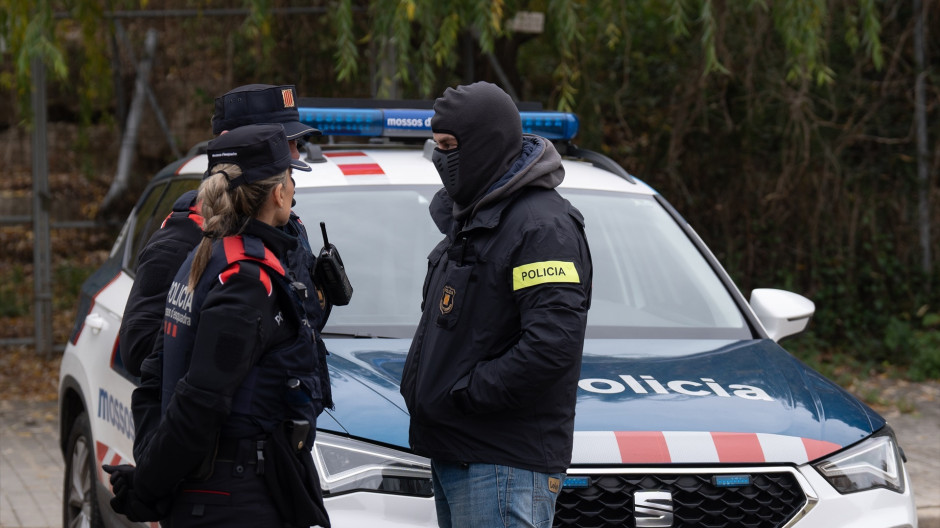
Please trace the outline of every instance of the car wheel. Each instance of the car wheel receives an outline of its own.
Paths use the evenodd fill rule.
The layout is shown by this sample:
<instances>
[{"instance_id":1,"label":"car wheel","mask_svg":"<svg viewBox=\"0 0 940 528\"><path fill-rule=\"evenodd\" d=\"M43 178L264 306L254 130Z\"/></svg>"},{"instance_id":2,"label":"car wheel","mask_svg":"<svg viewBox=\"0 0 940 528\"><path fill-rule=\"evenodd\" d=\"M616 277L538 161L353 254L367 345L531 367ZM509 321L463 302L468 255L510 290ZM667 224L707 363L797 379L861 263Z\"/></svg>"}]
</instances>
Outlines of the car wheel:
<instances>
[{"instance_id":1,"label":"car wheel","mask_svg":"<svg viewBox=\"0 0 940 528\"><path fill-rule=\"evenodd\" d=\"M65 470L63 492L63 528L102 528L103 524L97 501L97 471L89 420L86 413L82 413L75 419L69 437L65 454Z\"/></svg>"}]
</instances>

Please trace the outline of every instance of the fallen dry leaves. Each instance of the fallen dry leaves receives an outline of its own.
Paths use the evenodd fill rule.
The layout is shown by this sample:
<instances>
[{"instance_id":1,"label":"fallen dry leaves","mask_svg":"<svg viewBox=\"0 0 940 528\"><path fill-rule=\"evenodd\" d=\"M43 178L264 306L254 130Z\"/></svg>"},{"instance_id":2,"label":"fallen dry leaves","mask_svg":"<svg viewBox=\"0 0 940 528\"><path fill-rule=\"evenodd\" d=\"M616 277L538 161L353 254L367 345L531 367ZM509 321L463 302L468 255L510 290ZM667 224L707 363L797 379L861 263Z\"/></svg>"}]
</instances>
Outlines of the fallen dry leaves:
<instances>
[{"instance_id":1,"label":"fallen dry leaves","mask_svg":"<svg viewBox=\"0 0 940 528\"><path fill-rule=\"evenodd\" d=\"M31 347L21 346L0 348L0 400L53 401L57 399L57 391L60 357L57 353L52 359L39 358Z\"/></svg>"}]
</instances>

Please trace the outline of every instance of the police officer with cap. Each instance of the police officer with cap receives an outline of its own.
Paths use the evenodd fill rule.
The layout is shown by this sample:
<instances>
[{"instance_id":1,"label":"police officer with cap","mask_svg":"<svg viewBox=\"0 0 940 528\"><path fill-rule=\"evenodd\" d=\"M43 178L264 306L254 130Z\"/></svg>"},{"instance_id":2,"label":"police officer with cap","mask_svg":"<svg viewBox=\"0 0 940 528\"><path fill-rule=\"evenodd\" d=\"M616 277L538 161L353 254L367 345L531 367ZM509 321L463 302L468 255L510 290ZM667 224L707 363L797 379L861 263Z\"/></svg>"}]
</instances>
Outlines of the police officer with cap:
<instances>
[{"instance_id":1,"label":"police officer with cap","mask_svg":"<svg viewBox=\"0 0 940 528\"><path fill-rule=\"evenodd\" d=\"M310 352L314 339L305 305L301 300L303 286L289 277L288 256L300 242L279 228L289 223L294 192L290 147L281 125L245 125L213 140L208 144L209 170L199 190L204 237L176 274L166 299L164 325L164 387L171 387L162 420L136 466L105 466L115 493L111 507L134 522L167 519L172 526L329 526L310 449L323 400L315 393L319 364Z\"/></svg>"},{"instance_id":2,"label":"police officer with cap","mask_svg":"<svg viewBox=\"0 0 940 528\"><path fill-rule=\"evenodd\" d=\"M170 214L140 252L136 277L126 305L120 331L120 356L129 373L141 376L141 382L131 398L135 425L134 456L139 456L161 416L162 339L157 339L163 323L164 305L172 280L186 256L202 238L202 218L195 190L185 193L177 199ZM216 99L212 125L214 134L219 135L246 125L261 123L280 123L284 128L291 154L292 170L311 171L310 167L300 159L297 142L312 135L319 135L319 131L300 122L294 85L280 85L251 84L236 88ZM325 324L332 306L314 282L311 275L315 262L305 229L299 218L292 211L290 220L282 229L299 240L298 248L288 255L289 269L294 279L306 286L303 300L312 326L316 329L315 348L320 366L319 375L322 399L327 407L333 407L326 361L326 351L318 332Z\"/></svg>"}]
</instances>

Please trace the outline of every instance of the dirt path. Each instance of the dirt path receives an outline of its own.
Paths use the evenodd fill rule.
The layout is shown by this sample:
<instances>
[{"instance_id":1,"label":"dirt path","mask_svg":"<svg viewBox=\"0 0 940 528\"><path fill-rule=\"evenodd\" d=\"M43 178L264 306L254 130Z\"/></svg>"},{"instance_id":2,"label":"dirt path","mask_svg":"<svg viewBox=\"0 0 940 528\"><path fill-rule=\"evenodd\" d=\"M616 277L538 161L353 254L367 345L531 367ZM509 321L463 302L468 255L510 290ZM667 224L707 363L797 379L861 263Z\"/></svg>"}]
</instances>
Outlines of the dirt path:
<instances>
[{"instance_id":1,"label":"dirt path","mask_svg":"<svg viewBox=\"0 0 940 528\"><path fill-rule=\"evenodd\" d=\"M920 523L918 528L940 528L940 382L934 381L913 383L902 380L884 380L875 379L864 382L865 394L877 394L882 403L872 406L886 418L890 426L895 430L899 443L907 458L907 466L912 478Z\"/></svg>"}]
</instances>

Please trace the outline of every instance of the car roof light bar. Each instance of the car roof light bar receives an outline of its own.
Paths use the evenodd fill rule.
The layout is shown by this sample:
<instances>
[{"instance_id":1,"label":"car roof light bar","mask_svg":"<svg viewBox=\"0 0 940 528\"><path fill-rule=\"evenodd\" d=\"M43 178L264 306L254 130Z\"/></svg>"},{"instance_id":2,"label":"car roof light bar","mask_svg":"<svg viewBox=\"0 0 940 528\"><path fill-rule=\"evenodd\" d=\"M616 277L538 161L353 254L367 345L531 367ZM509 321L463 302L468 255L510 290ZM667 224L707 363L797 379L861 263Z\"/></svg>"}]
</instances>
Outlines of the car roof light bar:
<instances>
[{"instance_id":1,"label":"car roof light bar","mask_svg":"<svg viewBox=\"0 0 940 528\"><path fill-rule=\"evenodd\" d=\"M435 111L427 109L380 109L299 107L300 121L321 131L323 135L340 136L354 136L404 138L432 138L430 123ZM537 134L550 140L572 140L578 132L579 122L577 116L571 113L543 111L521 111L523 133Z\"/></svg>"}]
</instances>

